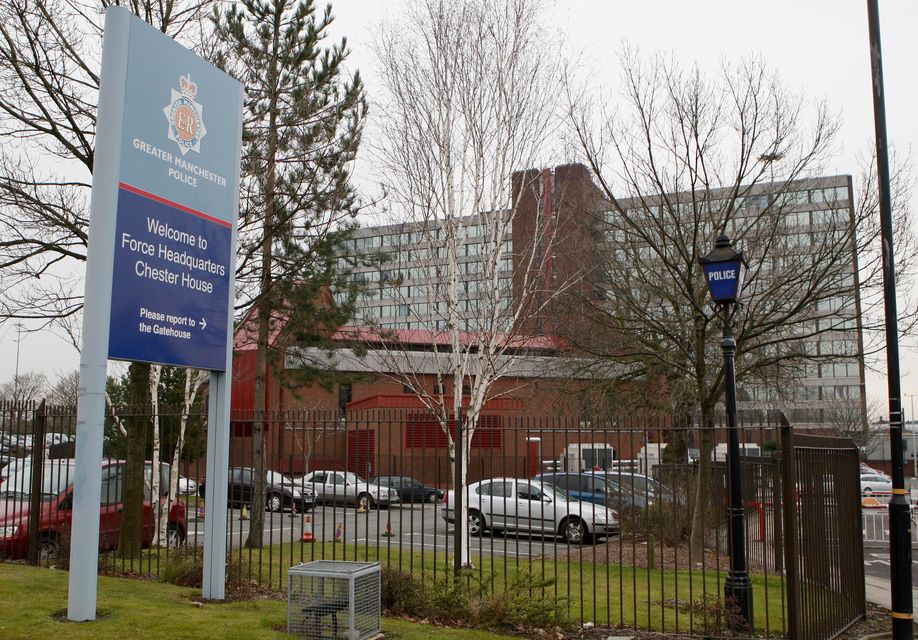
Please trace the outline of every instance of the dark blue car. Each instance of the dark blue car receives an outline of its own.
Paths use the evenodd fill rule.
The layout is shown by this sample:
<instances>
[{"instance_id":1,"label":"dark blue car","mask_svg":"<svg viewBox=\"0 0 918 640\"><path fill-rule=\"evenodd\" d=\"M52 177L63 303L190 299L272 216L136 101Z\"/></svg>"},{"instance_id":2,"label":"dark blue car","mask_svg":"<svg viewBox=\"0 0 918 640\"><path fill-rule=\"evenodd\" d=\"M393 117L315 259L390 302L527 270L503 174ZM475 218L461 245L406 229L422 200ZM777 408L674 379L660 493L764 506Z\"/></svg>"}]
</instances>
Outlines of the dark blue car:
<instances>
[{"instance_id":1,"label":"dark blue car","mask_svg":"<svg viewBox=\"0 0 918 640\"><path fill-rule=\"evenodd\" d=\"M393 489L398 493L399 497L403 503L422 502L433 504L441 501L446 493L442 490L434 487L428 486L417 480L411 477L393 476L380 476L373 479L369 482Z\"/></svg>"}]
</instances>

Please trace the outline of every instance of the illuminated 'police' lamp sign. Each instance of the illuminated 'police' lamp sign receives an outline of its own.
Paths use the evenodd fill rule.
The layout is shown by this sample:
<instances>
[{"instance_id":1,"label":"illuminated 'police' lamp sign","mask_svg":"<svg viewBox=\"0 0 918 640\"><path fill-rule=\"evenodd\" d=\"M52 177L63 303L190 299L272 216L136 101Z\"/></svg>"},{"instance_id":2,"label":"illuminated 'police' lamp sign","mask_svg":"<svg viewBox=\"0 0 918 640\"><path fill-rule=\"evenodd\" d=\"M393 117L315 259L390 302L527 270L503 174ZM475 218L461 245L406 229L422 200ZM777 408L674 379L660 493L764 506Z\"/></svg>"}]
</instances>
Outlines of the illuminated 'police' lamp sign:
<instances>
[{"instance_id":1,"label":"illuminated 'police' lamp sign","mask_svg":"<svg viewBox=\"0 0 918 640\"><path fill-rule=\"evenodd\" d=\"M706 277L713 301L719 303L734 303L740 300L746 267L742 252L735 252L727 235L721 235L717 240L713 251L699 259Z\"/></svg>"}]
</instances>

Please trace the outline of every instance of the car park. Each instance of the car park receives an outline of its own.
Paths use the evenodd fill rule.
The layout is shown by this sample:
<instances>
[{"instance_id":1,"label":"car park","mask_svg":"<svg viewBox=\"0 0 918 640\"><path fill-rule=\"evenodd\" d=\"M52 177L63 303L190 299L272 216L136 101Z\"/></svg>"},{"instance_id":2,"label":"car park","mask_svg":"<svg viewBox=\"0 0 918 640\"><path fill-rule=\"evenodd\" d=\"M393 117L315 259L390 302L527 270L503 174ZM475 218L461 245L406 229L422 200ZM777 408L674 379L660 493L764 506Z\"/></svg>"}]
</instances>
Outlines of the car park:
<instances>
[{"instance_id":1,"label":"car park","mask_svg":"<svg viewBox=\"0 0 918 640\"><path fill-rule=\"evenodd\" d=\"M429 486L414 478L402 476L379 476L370 480L370 484L376 484L382 487L387 487L396 491L402 503L410 503L419 502L435 504L442 500L445 494L444 490Z\"/></svg>"},{"instance_id":2,"label":"car park","mask_svg":"<svg viewBox=\"0 0 918 640\"><path fill-rule=\"evenodd\" d=\"M465 489L464 498L468 508L468 530L471 535L480 536L487 530L532 533L561 537L570 544L581 544L596 538L616 534L619 530L618 514L614 509L591 503L578 501L553 485L545 482L511 478L495 478L474 483ZM455 521L455 491L449 491L446 495L446 507L443 512L444 519L450 523Z\"/></svg>"},{"instance_id":3,"label":"car park","mask_svg":"<svg viewBox=\"0 0 918 640\"><path fill-rule=\"evenodd\" d=\"M534 479L552 484L574 499L609 507L623 514L634 511L642 511L653 504L653 497L626 482L619 483L613 480L611 476L602 472L550 472L537 475Z\"/></svg>"},{"instance_id":4,"label":"car park","mask_svg":"<svg viewBox=\"0 0 918 640\"><path fill-rule=\"evenodd\" d=\"M860 479L861 494L866 495L870 495L876 493L888 493L892 491L892 483L890 478L884 475L872 474L861 474Z\"/></svg>"},{"instance_id":5,"label":"car park","mask_svg":"<svg viewBox=\"0 0 918 640\"><path fill-rule=\"evenodd\" d=\"M365 509L376 508L400 503L400 499L396 490L366 481L359 476L351 472L332 470L317 470L308 473L301 479L304 484L312 487L317 500L325 504L338 504L353 505Z\"/></svg>"},{"instance_id":6,"label":"car park","mask_svg":"<svg viewBox=\"0 0 918 640\"><path fill-rule=\"evenodd\" d=\"M43 461L39 521L39 536L42 557L48 557L55 552L62 536L69 531L72 521L74 462L70 460ZM28 534L32 489L30 464L24 464L0 483L0 555L9 558L25 558L28 552ZM99 551L117 549L120 534L123 505L125 466L124 461L108 461L103 463L102 472L99 535ZM151 496L152 464L147 462L145 470L145 490L142 514L142 543L145 548L151 546L156 529ZM178 500L169 507L166 546L181 546L186 536L185 502ZM168 465L163 465L161 473L168 477ZM159 499L164 508L167 498L164 493Z\"/></svg>"},{"instance_id":7,"label":"car park","mask_svg":"<svg viewBox=\"0 0 918 640\"><path fill-rule=\"evenodd\" d=\"M288 509L295 509L302 512L312 509L315 504L315 496L311 487L295 481L279 472L268 470L266 474L265 501L265 510L279 512ZM227 502L229 507L252 506L255 498L254 469L246 467L236 467L228 469L228 481ZM206 479L202 479L197 485L197 490L200 497L206 497Z\"/></svg>"}]
</instances>

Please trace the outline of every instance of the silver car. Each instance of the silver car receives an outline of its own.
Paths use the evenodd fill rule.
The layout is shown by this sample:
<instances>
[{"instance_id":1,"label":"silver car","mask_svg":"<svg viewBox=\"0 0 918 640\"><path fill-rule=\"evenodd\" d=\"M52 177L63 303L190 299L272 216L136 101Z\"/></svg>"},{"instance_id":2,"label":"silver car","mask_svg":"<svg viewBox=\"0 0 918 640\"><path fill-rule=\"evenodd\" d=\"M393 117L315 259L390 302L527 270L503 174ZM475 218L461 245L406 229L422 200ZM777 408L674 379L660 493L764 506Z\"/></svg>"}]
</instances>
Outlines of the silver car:
<instances>
[{"instance_id":1,"label":"silver car","mask_svg":"<svg viewBox=\"0 0 918 640\"><path fill-rule=\"evenodd\" d=\"M615 510L601 505L576 501L554 486L543 482L510 478L498 478L470 484L464 493L469 509L469 531L471 535L480 535L486 530L507 530L559 535L569 544L581 544L595 537L612 535L619 531L618 515ZM450 490L447 495L447 506L443 513L447 522L454 522L455 492Z\"/></svg>"},{"instance_id":2,"label":"silver car","mask_svg":"<svg viewBox=\"0 0 918 640\"><path fill-rule=\"evenodd\" d=\"M302 479L297 481L313 488L317 501L324 503L337 504L351 504L366 509L375 508L397 504L400 500L396 490L371 483L350 472L330 470L317 470L306 474Z\"/></svg>"}]
</instances>

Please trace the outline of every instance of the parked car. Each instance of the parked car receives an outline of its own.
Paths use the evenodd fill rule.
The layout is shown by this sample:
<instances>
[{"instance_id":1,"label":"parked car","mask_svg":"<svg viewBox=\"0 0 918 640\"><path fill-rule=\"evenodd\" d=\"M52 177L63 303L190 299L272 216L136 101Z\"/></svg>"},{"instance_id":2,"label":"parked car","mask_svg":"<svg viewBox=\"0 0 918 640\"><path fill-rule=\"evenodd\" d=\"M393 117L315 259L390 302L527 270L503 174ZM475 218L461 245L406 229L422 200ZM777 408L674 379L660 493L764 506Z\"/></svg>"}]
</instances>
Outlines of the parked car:
<instances>
[{"instance_id":1,"label":"parked car","mask_svg":"<svg viewBox=\"0 0 918 640\"><path fill-rule=\"evenodd\" d=\"M61 433L55 433L46 433L44 437L44 447L50 447L56 445L69 443L72 439L70 435Z\"/></svg>"},{"instance_id":2,"label":"parked car","mask_svg":"<svg viewBox=\"0 0 918 640\"><path fill-rule=\"evenodd\" d=\"M870 495L876 492L892 492L892 482L890 478L884 475L870 474L861 474L860 479L861 493L864 495Z\"/></svg>"},{"instance_id":3,"label":"parked car","mask_svg":"<svg viewBox=\"0 0 918 640\"><path fill-rule=\"evenodd\" d=\"M177 489L180 494L189 495L197 494L198 488L197 483L191 479L180 475L177 484Z\"/></svg>"},{"instance_id":4,"label":"parked car","mask_svg":"<svg viewBox=\"0 0 918 640\"><path fill-rule=\"evenodd\" d=\"M370 480L370 484L376 484L382 487L387 487L395 490L402 502L411 503L415 502L436 503L443 499L445 494L444 490L425 485L420 481L410 477L398 476L379 476Z\"/></svg>"},{"instance_id":5,"label":"parked car","mask_svg":"<svg viewBox=\"0 0 918 640\"><path fill-rule=\"evenodd\" d=\"M0 443L0 451L11 455L15 457L21 457L31 452L33 436L26 434L4 434Z\"/></svg>"},{"instance_id":6,"label":"parked car","mask_svg":"<svg viewBox=\"0 0 918 640\"><path fill-rule=\"evenodd\" d=\"M42 557L47 558L55 553L60 539L70 528L72 522L74 461L59 459L44 462L42 470L41 505L39 532ZM9 558L26 558L28 551L28 527L30 515L31 477L31 464L23 464L0 484L0 555ZM119 539L123 507L122 498L124 491L124 461L108 461L103 463L100 514L99 551L117 549ZM187 530L184 501L178 500L169 508L166 546L177 547L184 542ZM148 462L145 471L145 493L143 506L142 545L149 548L154 538L155 528L150 488L152 484L152 464ZM161 495L160 502L165 507L167 496ZM162 474L168 477L168 464Z\"/></svg>"},{"instance_id":7,"label":"parked car","mask_svg":"<svg viewBox=\"0 0 918 640\"><path fill-rule=\"evenodd\" d=\"M487 530L496 531L507 530L561 536L569 544L579 544L587 542L592 538L613 535L619 531L618 514L614 509L586 502L577 501L554 485L536 480L528 480L509 478L496 478L471 484L464 492L464 498L468 506L469 534L479 536ZM455 522L455 491L449 491L446 495L446 508L443 512L444 519L449 523Z\"/></svg>"},{"instance_id":8,"label":"parked car","mask_svg":"<svg viewBox=\"0 0 918 640\"><path fill-rule=\"evenodd\" d=\"M536 475L535 479L556 486L574 499L613 508L620 513L624 513L635 510L641 511L653 504L653 497L644 491L632 486L625 482L619 483L611 479L611 476L602 472L584 472L580 473L566 472L552 472Z\"/></svg>"},{"instance_id":9,"label":"parked car","mask_svg":"<svg viewBox=\"0 0 918 640\"><path fill-rule=\"evenodd\" d=\"M302 513L312 509L315 504L315 496L311 487L295 481L280 473L269 470L266 474L266 488L265 507L267 511L278 512L295 507ZM227 502L230 507L252 506L255 494L254 479L254 470L246 467L237 467L228 469L228 485ZM206 490L206 477L197 484L198 495L204 498Z\"/></svg>"},{"instance_id":10,"label":"parked car","mask_svg":"<svg viewBox=\"0 0 918 640\"><path fill-rule=\"evenodd\" d=\"M878 475L886 477L889 477L889 475L882 471L878 469L871 467L862 461L860 464L860 474L863 475L869 474L872 475Z\"/></svg>"},{"instance_id":11,"label":"parked car","mask_svg":"<svg viewBox=\"0 0 918 640\"><path fill-rule=\"evenodd\" d=\"M316 498L324 504L351 504L365 509L381 507L399 503L400 499L396 490L366 481L352 472L329 470L318 470L307 473L301 480L313 488Z\"/></svg>"},{"instance_id":12,"label":"parked car","mask_svg":"<svg viewBox=\"0 0 918 640\"><path fill-rule=\"evenodd\" d=\"M644 474L627 471L605 471L604 474L616 483L628 488L629 492L632 486L635 493L639 493L646 496L652 501L658 498L662 498L667 494L666 489L660 482L653 478Z\"/></svg>"}]
</instances>

